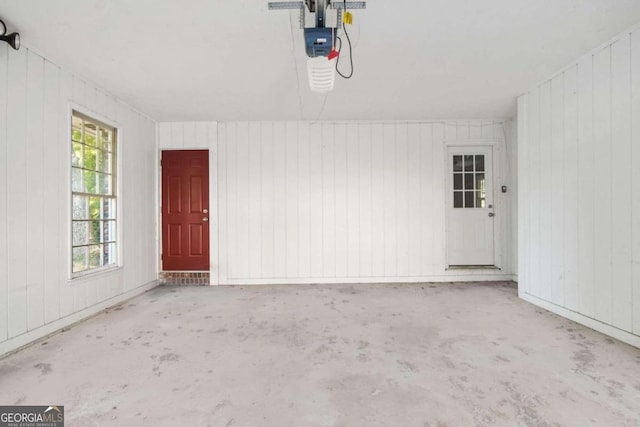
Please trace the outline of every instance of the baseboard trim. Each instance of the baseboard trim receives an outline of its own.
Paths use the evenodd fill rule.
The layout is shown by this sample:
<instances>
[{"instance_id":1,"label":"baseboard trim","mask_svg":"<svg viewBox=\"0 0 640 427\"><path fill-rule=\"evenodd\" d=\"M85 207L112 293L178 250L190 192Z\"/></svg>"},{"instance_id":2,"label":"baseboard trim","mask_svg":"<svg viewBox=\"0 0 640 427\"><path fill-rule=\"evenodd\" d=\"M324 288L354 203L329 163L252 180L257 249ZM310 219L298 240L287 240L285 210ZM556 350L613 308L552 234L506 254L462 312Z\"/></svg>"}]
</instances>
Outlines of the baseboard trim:
<instances>
[{"instance_id":1,"label":"baseboard trim","mask_svg":"<svg viewBox=\"0 0 640 427\"><path fill-rule=\"evenodd\" d=\"M565 308L522 291L519 295L521 299L561 316L599 332L617 339L630 345L635 347L640 348L640 336L631 333L589 317L582 314Z\"/></svg>"},{"instance_id":2,"label":"baseboard trim","mask_svg":"<svg viewBox=\"0 0 640 427\"><path fill-rule=\"evenodd\" d=\"M432 276L400 277L366 277L334 278L261 278L257 279L241 278L232 278L220 279L219 285L265 285L286 284L299 285L312 284L366 284L389 283L421 283L464 282L512 281L513 275L509 274L480 274L476 271L468 271L466 275L464 270L456 274Z\"/></svg>"},{"instance_id":3,"label":"baseboard trim","mask_svg":"<svg viewBox=\"0 0 640 427\"><path fill-rule=\"evenodd\" d=\"M134 289L118 295L52 322L35 329L14 337L0 343L0 359L18 351L42 339L60 332L61 330L95 315L104 310L128 300L158 286L159 281L153 281Z\"/></svg>"}]
</instances>

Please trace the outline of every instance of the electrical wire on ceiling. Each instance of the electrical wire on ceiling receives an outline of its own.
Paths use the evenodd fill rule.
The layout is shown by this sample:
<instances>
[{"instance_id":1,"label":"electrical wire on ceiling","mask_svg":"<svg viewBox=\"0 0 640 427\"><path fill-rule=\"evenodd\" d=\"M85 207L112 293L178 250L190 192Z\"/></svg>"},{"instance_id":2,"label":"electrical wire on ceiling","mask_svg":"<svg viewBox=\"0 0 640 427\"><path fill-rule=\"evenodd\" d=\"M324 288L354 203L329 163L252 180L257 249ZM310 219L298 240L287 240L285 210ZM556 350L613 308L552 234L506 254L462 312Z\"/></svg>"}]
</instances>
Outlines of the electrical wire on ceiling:
<instances>
[{"instance_id":1,"label":"electrical wire on ceiling","mask_svg":"<svg viewBox=\"0 0 640 427\"><path fill-rule=\"evenodd\" d=\"M339 35L335 38L339 41L339 45L337 51L338 54L336 60L336 71L342 78L346 79L350 79L353 75L354 71L353 60L353 49L349 35L346 26L350 23L349 14L348 15L346 0L343 0L343 16L344 16L342 28L348 44L349 50L349 56L350 70L348 74L344 74L340 71L339 66L340 57L343 45L342 39Z\"/></svg>"}]
</instances>

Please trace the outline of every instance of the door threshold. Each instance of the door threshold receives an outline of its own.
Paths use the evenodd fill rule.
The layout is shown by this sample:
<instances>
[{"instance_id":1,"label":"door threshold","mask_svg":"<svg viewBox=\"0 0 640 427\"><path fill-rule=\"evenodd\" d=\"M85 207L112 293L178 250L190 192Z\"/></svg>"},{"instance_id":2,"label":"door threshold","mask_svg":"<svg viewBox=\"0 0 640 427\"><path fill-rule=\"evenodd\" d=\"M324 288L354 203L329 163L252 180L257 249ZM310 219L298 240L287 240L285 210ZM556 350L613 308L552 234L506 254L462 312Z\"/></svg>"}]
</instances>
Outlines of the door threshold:
<instances>
[{"instance_id":1,"label":"door threshold","mask_svg":"<svg viewBox=\"0 0 640 427\"><path fill-rule=\"evenodd\" d=\"M501 270L500 268L494 265L449 265L446 270Z\"/></svg>"},{"instance_id":2,"label":"door threshold","mask_svg":"<svg viewBox=\"0 0 640 427\"><path fill-rule=\"evenodd\" d=\"M210 285L210 275L208 271L162 271L159 275L159 283L167 285Z\"/></svg>"}]
</instances>

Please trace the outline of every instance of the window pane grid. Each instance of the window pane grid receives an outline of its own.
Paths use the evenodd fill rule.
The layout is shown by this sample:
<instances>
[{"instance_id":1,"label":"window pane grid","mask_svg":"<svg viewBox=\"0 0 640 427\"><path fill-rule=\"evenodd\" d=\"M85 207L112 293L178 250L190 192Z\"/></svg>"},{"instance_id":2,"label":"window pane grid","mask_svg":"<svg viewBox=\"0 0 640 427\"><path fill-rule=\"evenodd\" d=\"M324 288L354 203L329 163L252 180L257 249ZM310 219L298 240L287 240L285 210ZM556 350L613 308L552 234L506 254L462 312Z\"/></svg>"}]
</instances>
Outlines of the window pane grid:
<instances>
[{"instance_id":1,"label":"window pane grid","mask_svg":"<svg viewBox=\"0 0 640 427\"><path fill-rule=\"evenodd\" d=\"M112 153L112 146L110 143L108 146L103 143L102 146L91 145L84 142L80 140L77 140L73 139L73 144L81 145L84 147L86 147L97 150L107 153Z\"/></svg>"},{"instance_id":2,"label":"window pane grid","mask_svg":"<svg viewBox=\"0 0 640 427\"><path fill-rule=\"evenodd\" d=\"M453 208L486 208L485 159L483 155L453 155Z\"/></svg>"},{"instance_id":3,"label":"window pane grid","mask_svg":"<svg viewBox=\"0 0 640 427\"><path fill-rule=\"evenodd\" d=\"M74 191L73 194L75 196L95 196L95 194L93 193L84 193L80 191ZM116 200L116 196L110 196L102 194L101 193L100 198L110 200Z\"/></svg>"},{"instance_id":4,"label":"window pane grid","mask_svg":"<svg viewBox=\"0 0 640 427\"><path fill-rule=\"evenodd\" d=\"M81 245L73 246L74 250L76 248L89 247L98 245L102 245L112 243L116 243L115 239L111 241L106 241L100 244L98 243L93 243Z\"/></svg>"},{"instance_id":5,"label":"window pane grid","mask_svg":"<svg viewBox=\"0 0 640 427\"><path fill-rule=\"evenodd\" d=\"M72 117L72 232L72 272L77 273L114 265L117 261L117 198L115 194L115 153L116 147L115 130L74 111Z\"/></svg>"},{"instance_id":6,"label":"window pane grid","mask_svg":"<svg viewBox=\"0 0 640 427\"><path fill-rule=\"evenodd\" d=\"M113 176L114 174L109 172L97 171L99 170L85 168L81 167L72 166L72 168L77 170L90 172L97 173L104 175Z\"/></svg>"},{"instance_id":7,"label":"window pane grid","mask_svg":"<svg viewBox=\"0 0 640 427\"><path fill-rule=\"evenodd\" d=\"M72 166L77 168L110 174L114 172L112 167L114 154L114 152L102 150L94 147L88 147L81 143L73 142L72 145Z\"/></svg>"}]
</instances>

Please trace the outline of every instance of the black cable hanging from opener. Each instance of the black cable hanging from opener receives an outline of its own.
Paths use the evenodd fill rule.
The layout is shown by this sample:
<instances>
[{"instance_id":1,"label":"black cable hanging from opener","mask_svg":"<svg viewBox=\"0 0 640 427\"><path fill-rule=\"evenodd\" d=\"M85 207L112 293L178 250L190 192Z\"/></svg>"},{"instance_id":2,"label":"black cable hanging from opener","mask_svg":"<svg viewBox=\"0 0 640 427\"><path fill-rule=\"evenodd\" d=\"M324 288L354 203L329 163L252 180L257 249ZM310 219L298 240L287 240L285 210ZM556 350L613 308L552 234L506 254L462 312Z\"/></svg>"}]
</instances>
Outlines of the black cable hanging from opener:
<instances>
[{"instance_id":1,"label":"black cable hanging from opener","mask_svg":"<svg viewBox=\"0 0 640 427\"><path fill-rule=\"evenodd\" d=\"M347 75L343 74L338 68L339 64L340 56L343 44L341 37L336 35L337 41L339 39L340 43L338 50L338 56L336 60L336 71L341 77L345 79L349 79L353 76L354 72L353 62L352 47L351 41L346 28L346 23L345 25L344 21L342 26L348 43L349 49L350 73ZM347 10L346 4L346 0L343 0L343 13L346 14Z\"/></svg>"}]
</instances>

